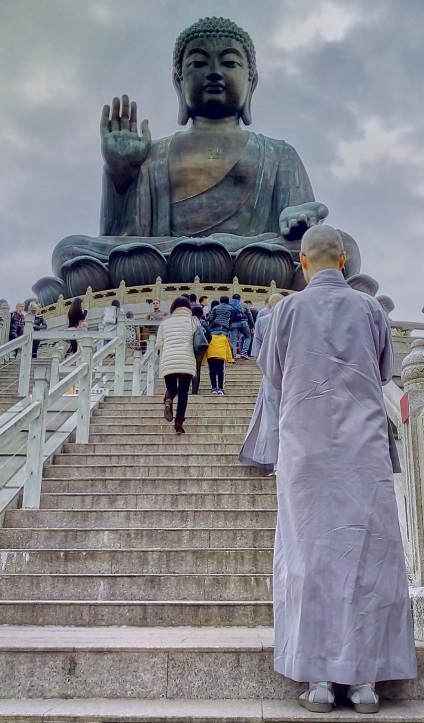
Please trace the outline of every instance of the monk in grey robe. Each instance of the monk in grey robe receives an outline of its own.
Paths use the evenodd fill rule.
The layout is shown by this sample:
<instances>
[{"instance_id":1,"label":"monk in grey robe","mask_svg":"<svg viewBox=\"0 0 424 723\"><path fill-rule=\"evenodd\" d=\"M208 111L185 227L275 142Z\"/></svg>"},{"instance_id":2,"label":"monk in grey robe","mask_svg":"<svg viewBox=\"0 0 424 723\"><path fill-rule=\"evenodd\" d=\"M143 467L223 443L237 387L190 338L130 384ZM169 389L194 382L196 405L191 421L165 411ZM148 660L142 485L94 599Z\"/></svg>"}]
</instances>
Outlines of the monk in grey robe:
<instances>
[{"instance_id":1,"label":"monk in grey robe","mask_svg":"<svg viewBox=\"0 0 424 723\"><path fill-rule=\"evenodd\" d=\"M275 388L265 377L261 383L248 431L239 456L239 462L255 466L272 474L278 459L279 439L279 408L281 397L281 392ZM252 357L258 357L267 330L271 319L272 311L276 304L284 298L282 294L274 293L268 301L268 313L257 319L251 353Z\"/></svg>"},{"instance_id":2,"label":"monk in grey robe","mask_svg":"<svg viewBox=\"0 0 424 723\"><path fill-rule=\"evenodd\" d=\"M296 681L309 681L309 688L298 699L310 711L329 712L334 702L332 683L349 684L348 696L359 713L377 712L379 699L374 686L376 681L415 678L416 659L404 556L399 527L382 385L391 380L393 360L390 327L385 313L374 298L349 288L341 272L345 259L342 238L330 226L317 226L304 234L300 258L308 286L302 292L285 298L275 309L257 362L265 375L282 394L280 410L280 452L277 473L278 516L274 560L275 670Z\"/></svg>"}]
</instances>

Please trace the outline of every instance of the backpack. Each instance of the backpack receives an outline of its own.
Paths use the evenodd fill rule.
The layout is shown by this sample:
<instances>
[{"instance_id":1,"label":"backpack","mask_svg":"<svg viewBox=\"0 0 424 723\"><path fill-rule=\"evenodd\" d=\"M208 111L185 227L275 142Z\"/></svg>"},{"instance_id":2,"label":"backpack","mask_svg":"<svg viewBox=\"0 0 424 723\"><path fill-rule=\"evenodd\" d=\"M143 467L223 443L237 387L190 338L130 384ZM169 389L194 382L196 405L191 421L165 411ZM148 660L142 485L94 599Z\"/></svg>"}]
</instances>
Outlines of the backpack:
<instances>
[{"instance_id":1,"label":"backpack","mask_svg":"<svg viewBox=\"0 0 424 723\"><path fill-rule=\"evenodd\" d=\"M242 321L245 317L240 301L236 299L232 299L230 302L230 306L232 307L233 315L233 321L236 322Z\"/></svg>"}]
</instances>

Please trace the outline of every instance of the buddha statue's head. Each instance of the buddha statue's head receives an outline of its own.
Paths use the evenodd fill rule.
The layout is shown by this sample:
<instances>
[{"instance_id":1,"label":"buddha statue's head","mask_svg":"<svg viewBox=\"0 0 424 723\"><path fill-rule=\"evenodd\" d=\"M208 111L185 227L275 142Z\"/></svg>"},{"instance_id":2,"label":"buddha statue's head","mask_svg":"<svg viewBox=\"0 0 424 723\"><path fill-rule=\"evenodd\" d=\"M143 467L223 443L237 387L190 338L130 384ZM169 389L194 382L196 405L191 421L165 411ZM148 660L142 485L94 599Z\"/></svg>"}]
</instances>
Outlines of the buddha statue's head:
<instances>
[{"instance_id":1,"label":"buddha statue's head","mask_svg":"<svg viewBox=\"0 0 424 723\"><path fill-rule=\"evenodd\" d=\"M189 119L197 116L215 119L229 117L238 117L248 126L251 122L251 98L257 83L257 75L255 51L253 43L247 32L242 29L229 19L212 17L201 19L183 31L176 40L173 58L173 79L179 100L179 123L184 126Z\"/></svg>"}]
</instances>

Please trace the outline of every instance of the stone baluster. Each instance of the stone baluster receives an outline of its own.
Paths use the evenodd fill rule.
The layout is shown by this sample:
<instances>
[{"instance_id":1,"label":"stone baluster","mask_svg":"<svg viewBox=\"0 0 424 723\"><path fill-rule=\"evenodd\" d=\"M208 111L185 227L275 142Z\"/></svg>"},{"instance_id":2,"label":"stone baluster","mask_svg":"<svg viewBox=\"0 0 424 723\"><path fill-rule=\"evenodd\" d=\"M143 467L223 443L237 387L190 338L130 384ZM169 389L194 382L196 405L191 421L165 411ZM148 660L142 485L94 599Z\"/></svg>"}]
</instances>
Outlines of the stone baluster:
<instances>
[{"instance_id":1,"label":"stone baluster","mask_svg":"<svg viewBox=\"0 0 424 723\"><path fill-rule=\"evenodd\" d=\"M9 340L10 322L10 308L6 300L0 298L0 346L5 343Z\"/></svg>"},{"instance_id":2,"label":"stone baluster","mask_svg":"<svg viewBox=\"0 0 424 723\"><path fill-rule=\"evenodd\" d=\"M236 293L241 295L239 280L237 276L233 278L233 289L232 294L236 294Z\"/></svg>"},{"instance_id":3,"label":"stone baluster","mask_svg":"<svg viewBox=\"0 0 424 723\"><path fill-rule=\"evenodd\" d=\"M122 306L125 302L126 292L126 285L124 280L121 280L117 292L117 298Z\"/></svg>"},{"instance_id":4,"label":"stone baluster","mask_svg":"<svg viewBox=\"0 0 424 723\"><path fill-rule=\"evenodd\" d=\"M273 280L272 279L270 286L270 290L269 294L270 296L277 292L276 282Z\"/></svg>"},{"instance_id":5,"label":"stone baluster","mask_svg":"<svg viewBox=\"0 0 424 723\"><path fill-rule=\"evenodd\" d=\"M193 289L193 293L196 294L197 298L199 299L203 292L203 288L200 283L200 278L199 276L195 276L194 280Z\"/></svg>"},{"instance_id":6,"label":"stone baluster","mask_svg":"<svg viewBox=\"0 0 424 723\"><path fill-rule=\"evenodd\" d=\"M50 379L50 388L52 388L58 384L60 380L59 371L60 362L61 354L60 349L54 348L52 351L52 357Z\"/></svg>"},{"instance_id":7,"label":"stone baluster","mask_svg":"<svg viewBox=\"0 0 424 723\"><path fill-rule=\"evenodd\" d=\"M64 298L63 294L60 294L57 301L56 308L56 316L60 316L63 315L64 311Z\"/></svg>"},{"instance_id":8,"label":"stone baluster","mask_svg":"<svg viewBox=\"0 0 424 723\"><path fill-rule=\"evenodd\" d=\"M23 501L23 508L29 508L38 509L40 505L41 487L43 464L43 457L47 417L49 384L49 372L46 365L35 367L34 374L34 387L32 393L32 402L40 402L40 413L29 425L25 474L26 480L24 488Z\"/></svg>"},{"instance_id":9,"label":"stone baluster","mask_svg":"<svg viewBox=\"0 0 424 723\"><path fill-rule=\"evenodd\" d=\"M403 359L401 376L405 392L408 396L409 410L409 418L403 426L402 434L404 447L406 473L408 517L411 539L413 563L413 585L418 586L424 586L424 507L423 503L424 479L424 348L424 339L420 338L413 341L410 353Z\"/></svg>"},{"instance_id":10,"label":"stone baluster","mask_svg":"<svg viewBox=\"0 0 424 723\"><path fill-rule=\"evenodd\" d=\"M91 389L92 385L92 370L93 342L91 337L84 337L80 339L81 353L81 363L87 363L88 369L86 373L79 383L78 407L77 412L76 442L86 444L89 438L90 420Z\"/></svg>"},{"instance_id":11,"label":"stone baluster","mask_svg":"<svg viewBox=\"0 0 424 723\"><path fill-rule=\"evenodd\" d=\"M163 289L162 280L160 276L156 278L156 282L153 288L153 294L154 298L161 300L162 298L163 293Z\"/></svg>"},{"instance_id":12,"label":"stone baluster","mask_svg":"<svg viewBox=\"0 0 424 723\"><path fill-rule=\"evenodd\" d=\"M84 304L83 304L86 309L89 310L92 308L93 304L93 291L91 286L88 286L86 292L84 300Z\"/></svg>"},{"instance_id":13,"label":"stone baluster","mask_svg":"<svg viewBox=\"0 0 424 723\"><path fill-rule=\"evenodd\" d=\"M147 383L146 396L153 396L154 394L155 365L156 355L155 351L156 335L153 333L149 333L149 340L147 350L152 352L150 357L148 361L147 372Z\"/></svg>"},{"instance_id":14,"label":"stone baluster","mask_svg":"<svg viewBox=\"0 0 424 723\"><path fill-rule=\"evenodd\" d=\"M142 358L142 354L141 350L134 350L133 359L133 367L132 390L132 396L139 396L141 393L141 378Z\"/></svg>"},{"instance_id":15,"label":"stone baluster","mask_svg":"<svg viewBox=\"0 0 424 723\"><path fill-rule=\"evenodd\" d=\"M120 310L118 314L117 330L117 334L120 339L120 342L115 350L115 372L114 395L117 396L123 396L124 392L125 372L125 362L126 340L126 320L125 313Z\"/></svg>"}]
</instances>

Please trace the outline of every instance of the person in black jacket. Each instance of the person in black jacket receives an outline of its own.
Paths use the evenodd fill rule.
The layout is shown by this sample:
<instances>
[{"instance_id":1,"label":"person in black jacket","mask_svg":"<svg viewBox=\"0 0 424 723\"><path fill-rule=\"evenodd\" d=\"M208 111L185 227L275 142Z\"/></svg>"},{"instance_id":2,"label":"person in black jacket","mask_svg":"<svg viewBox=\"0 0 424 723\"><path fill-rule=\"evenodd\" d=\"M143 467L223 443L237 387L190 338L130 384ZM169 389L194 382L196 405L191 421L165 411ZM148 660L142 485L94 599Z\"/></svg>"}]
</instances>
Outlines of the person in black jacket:
<instances>
[{"instance_id":1,"label":"person in black jacket","mask_svg":"<svg viewBox=\"0 0 424 723\"><path fill-rule=\"evenodd\" d=\"M23 335L24 331L24 319L25 321L24 312L24 303L18 303L14 312L11 313L10 327L9 334L9 340L13 340ZM18 351L17 348L14 353L15 358L16 358Z\"/></svg>"},{"instance_id":2,"label":"person in black jacket","mask_svg":"<svg viewBox=\"0 0 424 723\"><path fill-rule=\"evenodd\" d=\"M41 313L37 302L31 301L29 308L29 312L34 318L34 325L33 330L34 332L43 331L47 329L47 324L44 319ZM34 339L32 347L32 357L36 359L40 341Z\"/></svg>"},{"instance_id":3,"label":"person in black jacket","mask_svg":"<svg viewBox=\"0 0 424 723\"><path fill-rule=\"evenodd\" d=\"M193 306L192 309L192 315L199 319L205 334L208 344L212 338L209 324L204 318L203 312L203 308L200 306ZM193 378L192 383L192 394L197 395L199 390L202 359L196 359L196 374Z\"/></svg>"},{"instance_id":4,"label":"person in black jacket","mask_svg":"<svg viewBox=\"0 0 424 723\"><path fill-rule=\"evenodd\" d=\"M233 310L229 303L229 296L220 296L220 303L211 310L208 320L211 331L222 331L228 335L229 333L230 325L233 319Z\"/></svg>"}]
</instances>

